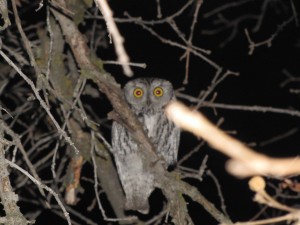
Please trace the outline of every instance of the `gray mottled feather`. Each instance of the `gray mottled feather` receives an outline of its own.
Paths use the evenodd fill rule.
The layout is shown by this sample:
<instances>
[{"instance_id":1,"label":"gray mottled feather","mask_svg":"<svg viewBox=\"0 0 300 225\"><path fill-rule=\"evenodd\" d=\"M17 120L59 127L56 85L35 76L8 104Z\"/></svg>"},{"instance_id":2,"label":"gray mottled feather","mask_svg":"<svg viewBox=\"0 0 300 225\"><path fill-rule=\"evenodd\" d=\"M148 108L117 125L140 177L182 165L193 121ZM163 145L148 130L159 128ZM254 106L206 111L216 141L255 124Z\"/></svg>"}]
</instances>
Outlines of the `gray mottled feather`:
<instances>
[{"instance_id":1,"label":"gray mottled feather","mask_svg":"<svg viewBox=\"0 0 300 225\"><path fill-rule=\"evenodd\" d=\"M164 113L164 107L167 103L175 98L174 92L171 83L165 80L156 78L140 78L129 82L125 85L124 90L125 98L142 123L147 134L151 141L154 145L159 156L166 161L167 166L171 165L176 163L180 136L180 129L176 127L173 123L168 120ZM112 134L112 152L114 156L118 172L126 197L126 209L138 210L143 213L148 213L149 207L148 198L155 187L153 175L144 168L142 160L140 156L140 151L142 151L126 129L121 125L113 121ZM140 99L136 99L132 94L135 87L141 87L144 91L144 96ZM152 95L153 89L158 86L162 87L164 91L164 96L158 98Z\"/></svg>"},{"instance_id":2,"label":"gray mottled feather","mask_svg":"<svg viewBox=\"0 0 300 225\"><path fill-rule=\"evenodd\" d=\"M148 213L149 209L148 197L149 197L154 188L154 182L152 174L148 173L148 171L145 171L139 152L138 145L133 141L131 136L127 130L122 126L114 121L112 129L112 141L113 152L118 172L126 197L126 203L125 208L128 209L137 210L143 213Z\"/></svg>"}]
</instances>

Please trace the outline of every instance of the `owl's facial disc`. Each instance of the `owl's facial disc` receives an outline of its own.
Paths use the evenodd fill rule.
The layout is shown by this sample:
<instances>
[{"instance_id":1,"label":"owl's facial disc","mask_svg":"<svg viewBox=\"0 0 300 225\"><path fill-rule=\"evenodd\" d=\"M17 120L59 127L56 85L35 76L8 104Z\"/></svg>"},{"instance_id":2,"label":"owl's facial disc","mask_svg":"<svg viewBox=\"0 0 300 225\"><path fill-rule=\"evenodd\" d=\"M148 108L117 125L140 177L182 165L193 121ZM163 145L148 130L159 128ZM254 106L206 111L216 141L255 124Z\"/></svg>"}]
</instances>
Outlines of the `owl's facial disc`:
<instances>
[{"instance_id":1,"label":"owl's facial disc","mask_svg":"<svg viewBox=\"0 0 300 225\"><path fill-rule=\"evenodd\" d=\"M142 114L149 113L147 114L156 113L162 113L167 103L171 100L175 98L173 89L172 84L168 81L163 79L155 78L138 78L128 82L124 87L124 96L126 100L130 106L136 114Z\"/></svg>"}]
</instances>

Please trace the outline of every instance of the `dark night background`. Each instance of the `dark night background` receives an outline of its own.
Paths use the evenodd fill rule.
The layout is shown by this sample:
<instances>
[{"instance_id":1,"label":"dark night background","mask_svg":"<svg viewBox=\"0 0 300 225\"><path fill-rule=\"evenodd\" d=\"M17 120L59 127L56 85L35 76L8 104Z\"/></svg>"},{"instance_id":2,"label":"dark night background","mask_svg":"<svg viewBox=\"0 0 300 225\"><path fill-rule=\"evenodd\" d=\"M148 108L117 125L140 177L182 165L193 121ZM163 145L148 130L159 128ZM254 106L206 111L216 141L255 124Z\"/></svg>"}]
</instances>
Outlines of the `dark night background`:
<instances>
[{"instance_id":1,"label":"dark night background","mask_svg":"<svg viewBox=\"0 0 300 225\"><path fill-rule=\"evenodd\" d=\"M252 19L247 19L238 24L237 33L223 48L219 46L231 35L232 27L211 35L203 34L206 30L213 30L223 25L214 24L217 15L205 19L204 14L229 2L228 1L204 0L200 10L193 38L193 44L198 47L211 50L211 54L207 57L226 70L238 72L240 76L229 76L217 86L213 93L218 92L215 102L233 105L260 106L270 106L277 108L299 110L299 94L290 93L290 89L299 89L299 83L293 82L283 87L279 86L286 78L284 70L295 76L300 76L299 70L300 54L300 34L298 25L293 21L283 28L274 39L270 48L264 45L255 49L253 54L249 55L248 41L243 29L248 28L251 37L254 42L259 42L269 38L277 30L278 26L288 19L293 15L290 1L270 0L266 11L262 13L261 8L264 1L250 1L246 4L225 10L221 13L230 21L234 21L245 15L264 15L260 29L256 32L251 32L257 21ZM185 60L180 61L180 57L184 54L184 50L163 43L140 26L133 23L117 23L119 30L125 41L125 47L132 62L147 63L147 69L133 68L135 77L158 77L170 80L176 89L184 87L184 93L196 97L209 86L216 72L210 65L198 57L191 54L189 68L189 81L187 85L182 84L185 74ZM293 129L299 130L300 118L295 116L272 113L254 112L225 109L217 109L217 116L211 108L201 107L200 109L212 122L217 123L220 118L224 118L221 128L258 151L273 156L295 156L299 154L299 148L300 144L299 131L288 137L264 146L263 142ZM225 164L228 158L205 145L184 165L198 169L204 156L208 155L208 169L212 171L217 178L221 187L228 213L233 221L249 221L262 207L252 201L254 194L248 188L248 179L240 179L232 176L225 171ZM124 11L128 12L131 16L141 17L145 20L156 20L156 1L126 0L109 0L109 4L116 18L125 18ZM216 207L220 209L220 200L216 186L210 177L204 175L204 181L186 180L192 184L195 184L206 198L214 203ZM200 205L190 201L189 209L195 224L217 224ZM201 141L191 134L182 132L179 154L179 159L193 149ZM188 37L195 5L189 7L181 16L175 19L180 30ZM170 15L178 10L187 1L161 0L162 17ZM100 99L88 100L96 112L104 116L110 111L111 107L105 97L100 94ZM180 39L167 25L163 24L151 27L160 35L176 42L181 43ZM105 65L105 69L123 86L130 78L123 75L122 68L115 65ZM106 48L100 46L96 52L98 57L104 60L115 60L116 56L113 45L109 44ZM151 197L150 202L155 206L152 213L158 213L162 206L163 195L157 190ZM91 203L93 196L86 196L76 208L83 211ZM21 15L22 19L30 21L35 8L30 7L27 12ZM53 224L52 215L42 218L35 224ZM93 191L93 186L83 181L82 185L85 190L85 194ZM86 19L85 24L79 25L82 30L89 29L92 19ZM104 137L110 138L110 126L103 126ZM94 211L89 215L95 221L99 221L99 211ZM88 165L83 168L83 174L93 171ZM299 1L294 1L296 12L300 9ZM269 215L278 215L277 210L268 210ZM269 178L270 183L278 185L279 181ZM45 16L42 9L36 18L41 18ZM97 23L106 28L104 21L100 19ZM58 219L55 224L65 224L65 221ZM192 105L188 100L180 99L188 105ZM270 188L270 193L274 195L274 189ZM211 100L212 94L206 100ZM100 198L105 202L105 197ZM287 204L295 204L294 201Z\"/></svg>"},{"instance_id":2,"label":"dark night background","mask_svg":"<svg viewBox=\"0 0 300 225\"><path fill-rule=\"evenodd\" d=\"M248 42L244 32L244 28L252 29L256 21L246 20L239 25L236 36L226 46L220 47L221 43L228 38L232 30L227 28L222 32L212 35L204 35L202 30L211 30L217 27L212 23L217 17L203 18L204 14L229 1L204 1L200 11L194 35L193 42L196 46L212 50L212 54L208 57L224 68L240 73L239 77L229 76L215 90L218 94L216 102L238 105L252 105L270 106L277 108L299 109L299 95L289 93L290 88L299 89L299 83L295 82L281 88L280 85L285 79L283 68L296 76L299 75L300 49L299 28L293 22L284 28L274 40L270 49L265 45L255 49L253 55L248 55ZM125 46L133 62L147 62L147 69L135 69L135 77L154 76L168 79L172 82L175 88L185 87L185 93L196 96L210 84L215 72L212 67L199 58L191 55L189 79L189 84L185 86L182 83L185 72L185 61L178 60L185 51L174 47L164 44L137 25L119 23L120 30L125 39ZM225 121L221 127L227 131L236 131L235 137L246 143L252 144L257 151L274 156L293 156L299 154L299 132L277 142L261 147L261 143L273 137L284 133L294 128L298 129L300 121L298 117L279 114L218 109L218 115L214 115L213 110L206 108L201 109L212 121L217 122L218 118L224 117ZM243 221L248 220L258 212L260 207L252 201L254 194L250 192L247 184L248 179L239 179L231 176L225 170L226 157L205 146L199 153L192 157L189 165L198 168L204 155L209 154L208 167L216 176L222 188L228 212L233 221ZM269 38L276 30L278 25L290 17L291 11L287 9L287 1L274 1L267 9L260 29L250 35L253 41L258 42ZM154 1L135 1L111 1L110 3L116 17L123 17L124 11L128 11L132 16L141 17L146 20L152 20L156 15L156 5ZM224 15L229 20L234 20L246 14L260 15L261 1L253 1L246 6L233 8L225 11ZM220 206L215 185L208 176L199 185L200 191L218 207ZM199 142L192 134L183 133L179 153L180 157L191 150ZM193 15L193 8L189 8L178 20L178 27L188 35ZM191 205L197 218L195 224L208 224L215 223L202 208L192 203ZM163 15L169 15L183 5L185 1L161 1ZM162 36L178 42L178 37L167 26L159 25L153 28ZM114 74L117 80L123 84L128 80L116 66L106 66L107 70ZM104 59L110 59L115 56L113 51L109 51L110 55L105 51L101 50L98 55ZM300 2L295 2L297 10ZM276 215L276 211L271 211Z\"/></svg>"}]
</instances>

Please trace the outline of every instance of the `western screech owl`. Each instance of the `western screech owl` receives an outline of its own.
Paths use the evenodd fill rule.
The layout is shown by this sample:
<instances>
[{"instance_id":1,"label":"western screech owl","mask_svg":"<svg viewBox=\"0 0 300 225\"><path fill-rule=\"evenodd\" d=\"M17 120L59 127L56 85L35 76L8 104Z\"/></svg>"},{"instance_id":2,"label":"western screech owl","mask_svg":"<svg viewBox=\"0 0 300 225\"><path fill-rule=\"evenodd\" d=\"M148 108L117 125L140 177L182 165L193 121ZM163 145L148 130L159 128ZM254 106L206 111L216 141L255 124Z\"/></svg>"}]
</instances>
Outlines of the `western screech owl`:
<instances>
[{"instance_id":1,"label":"western screech owl","mask_svg":"<svg viewBox=\"0 0 300 225\"><path fill-rule=\"evenodd\" d=\"M125 98L131 108L135 113L140 121L144 125L144 129L154 146L159 157L163 158L168 166L176 163L180 136L180 129L168 120L164 112L164 108L170 101L175 99L174 91L171 83L167 80L156 78L139 78L128 82L123 89ZM116 122L113 122L112 131L112 152L114 156L120 180L122 184L126 197L125 209L137 210L142 213L148 213L149 207L148 198L155 188L153 175L143 167L143 162L138 151L143 151L133 139L131 135L123 126Z\"/></svg>"}]
</instances>

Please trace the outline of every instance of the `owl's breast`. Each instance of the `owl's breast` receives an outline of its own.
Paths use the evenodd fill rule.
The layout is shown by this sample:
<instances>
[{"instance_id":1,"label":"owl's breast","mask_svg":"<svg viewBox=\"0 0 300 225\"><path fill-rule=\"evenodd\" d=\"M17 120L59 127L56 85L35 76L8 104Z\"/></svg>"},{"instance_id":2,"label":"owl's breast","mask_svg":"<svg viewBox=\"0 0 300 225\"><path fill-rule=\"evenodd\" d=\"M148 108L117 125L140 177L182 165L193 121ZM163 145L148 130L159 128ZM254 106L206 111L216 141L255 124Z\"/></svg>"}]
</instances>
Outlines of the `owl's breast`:
<instances>
[{"instance_id":1,"label":"owl's breast","mask_svg":"<svg viewBox=\"0 0 300 225\"><path fill-rule=\"evenodd\" d=\"M152 114L145 114L144 117L144 121L145 129L149 138L153 141L153 138L156 138L158 134L158 127L159 127L162 115L161 113L156 113Z\"/></svg>"}]
</instances>

